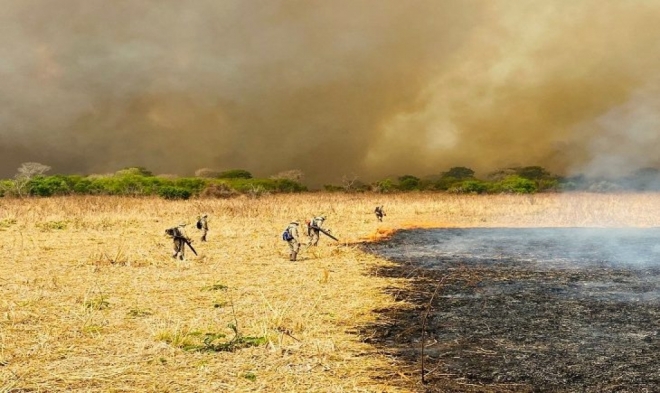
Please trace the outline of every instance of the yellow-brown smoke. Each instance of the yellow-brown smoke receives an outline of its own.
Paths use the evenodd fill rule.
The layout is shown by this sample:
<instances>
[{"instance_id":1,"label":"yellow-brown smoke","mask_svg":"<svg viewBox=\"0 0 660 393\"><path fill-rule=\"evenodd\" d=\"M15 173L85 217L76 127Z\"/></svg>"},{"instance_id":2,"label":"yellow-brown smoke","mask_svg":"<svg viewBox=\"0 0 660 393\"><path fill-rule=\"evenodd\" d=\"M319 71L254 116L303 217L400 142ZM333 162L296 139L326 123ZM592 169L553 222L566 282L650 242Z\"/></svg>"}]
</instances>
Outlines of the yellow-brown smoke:
<instances>
[{"instance_id":1,"label":"yellow-brown smoke","mask_svg":"<svg viewBox=\"0 0 660 393\"><path fill-rule=\"evenodd\" d=\"M36 161L52 166L55 172L103 173L138 164L159 173L189 174L201 167L221 169L245 168L262 177L295 167L303 170L311 183L334 182L346 175L369 180L389 175L438 173L452 166L468 166L481 173L511 165L542 165L556 172L606 174L659 164L660 56L659 1L584 0L572 2L536 0L504 1L460 0L370 1L176 0L109 1L97 0L0 0L0 167L3 176L12 175L21 162Z\"/></svg>"}]
</instances>

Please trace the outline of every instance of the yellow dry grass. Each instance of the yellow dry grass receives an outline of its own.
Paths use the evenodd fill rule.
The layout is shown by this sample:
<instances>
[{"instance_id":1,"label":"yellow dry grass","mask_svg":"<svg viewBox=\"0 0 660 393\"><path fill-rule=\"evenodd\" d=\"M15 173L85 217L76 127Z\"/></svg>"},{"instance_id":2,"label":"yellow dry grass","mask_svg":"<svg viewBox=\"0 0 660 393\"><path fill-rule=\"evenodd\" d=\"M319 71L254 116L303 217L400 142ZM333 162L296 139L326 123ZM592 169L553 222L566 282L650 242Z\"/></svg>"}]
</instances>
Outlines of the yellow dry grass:
<instances>
[{"instance_id":1,"label":"yellow dry grass","mask_svg":"<svg viewBox=\"0 0 660 393\"><path fill-rule=\"evenodd\" d=\"M305 194L268 196L256 199L170 201L111 197L75 197L40 199L0 199L0 391L134 391L183 392L251 391L278 392L394 392L414 390L418 381L401 373L395 361L361 340L355 328L376 321L376 308L404 307L385 293L383 288L407 285L403 280L371 276L369 270L389 263L360 251L354 242L387 235L397 228L424 226L470 227L475 226L657 226L660 222L660 198L659 194L600 195L588 194L516 196L459 196L440 194L373 195ZM291 219L304 219L320 212L328 216L327 224L342 243L322 237L320 247L302 250L299 262L288 262L288 248L279 235ZM189 223L188 233L198 238L194 220L199 213L209 213L209 243L193 242L200 256L187 252L187 261L171 259L171 242L162 231L182 221ZM203 352L186 350L186 345L199 345L205 333L225 334L228 341L234 334L229 325L234 323L242 336L265 337L268 343L231 352ZM372 210L378 204L385 204L385 223L377 223Z\"/></svg>"}]
</instances>

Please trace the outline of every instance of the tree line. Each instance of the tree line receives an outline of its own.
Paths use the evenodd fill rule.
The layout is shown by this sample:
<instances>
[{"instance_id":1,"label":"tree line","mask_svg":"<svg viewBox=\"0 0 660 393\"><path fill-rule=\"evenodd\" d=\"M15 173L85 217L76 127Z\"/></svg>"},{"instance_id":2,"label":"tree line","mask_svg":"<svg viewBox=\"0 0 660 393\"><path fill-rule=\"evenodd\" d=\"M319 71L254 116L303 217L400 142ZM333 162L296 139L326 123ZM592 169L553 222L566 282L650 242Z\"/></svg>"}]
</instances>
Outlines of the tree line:
<instances>
[{"instance_id":1,"label":"tree line","mask_svg":"<svg viewBox=\"0 0 660 393\"><path fill-rule=\"evenodd\" d=\"M484 178L477 178L473 170L466 167L453 167L448 170L437 175L427 176L422 178L412 175L405 175L392 177L369 183L362 182L356 177L345 177L340 184L324 184L324 190L332 192L342 191L355 192L364 192L368 191L384 193L418 191L441 191L460 194L497 194L504 193L527 194L542 192L568 192L573 191L596 192L660 191L660 170L653 168L642 168L622 177L590 177L583 175L570 176L566 177L554 174L540 166L526 166L501 169L490 173Z\"/></svg>"},{"instance_id":2,"label":"tree line","mask_svg":"<svg viewBox=\"0 0 660 393\"><path fill-rule=\"evenodd\" d=\"M240 169L217 172L206 169L198 170L195 177L181 177L170 175L155 175L145 167L129 167L110 174L98 175L46 175L50 167L37 163L23 163L13 179L0 180L0 196L37 196L44 197L64 195L92 195L159 196L168 199L187 199L193 196L202 196L220 198L226 198L243 194L253 196L258 196L268 193L286 193L307 191L306 187L296 180L293 174L282 173L265 179L254 178L250 172Z\"/></svg>"},{"instance_id":3,"label":"tree line","mask_svg":"<svg viewBox=\"0 0 660 393\"><path fill-rule=\"evenodd\" d=\"M45 197L63 195L94 195L159 196L166 199L187 199L193 197L227 198L239 195L259 196L270 193L293 193L309 191L303 183L304 174L299 170L288 170L266 178L255 178L248 170L236 169L221 171L204 168L197 170L194 176L182 177L171 175L155 175L145 167L128 167L113 173L100 175L47 175L51 167L38 163L31 162L22 164L13 178L0 180L0 196L13 197L36 196ZM528 166L502 169L489 174L484 178L477 178L474 171L467 167L454 167L437 175L422 177L406 175L387 178L369 183L362 182L357 176L344 176L340 185L326 184L323 189L329 192L367 192L386 193L420 191L436 191L461 194L481 194L504 193L527 194L541 192L558 192L577 191L600 192L641 191L660 191L660 170L653 168L643 168L620 178L591 178L583 175L564 177L552 173L540 166Z\"/></svg>"}]
</instances>

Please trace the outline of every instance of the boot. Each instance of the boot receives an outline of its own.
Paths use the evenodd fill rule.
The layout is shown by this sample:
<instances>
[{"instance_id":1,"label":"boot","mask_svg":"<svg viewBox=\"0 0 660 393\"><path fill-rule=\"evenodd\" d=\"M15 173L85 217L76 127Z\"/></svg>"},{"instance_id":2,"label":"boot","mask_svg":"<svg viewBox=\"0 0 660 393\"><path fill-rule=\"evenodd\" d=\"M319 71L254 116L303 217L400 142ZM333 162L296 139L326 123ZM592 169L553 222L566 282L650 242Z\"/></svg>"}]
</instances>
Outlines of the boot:
<instances>
[{"instance_id":1,"label":"boot","mask_svg":"<svg viewBox=\"0 0 660 393\"><path fill-rule=\"evenodd\" d=\"M289 261L290 259L290 261L294 261L294 254L292 253L290 253Z\"/></svg>"},{"instance_id":2,"label":"boot","mask_svg":"<svg viewBox=\"0 0 660 393\"><path fill-rule=\"evenodd\" d=\"M293 252L292 255L291 261L296 261L297 256L297 252Z\"/></svg>"}]
</instances>

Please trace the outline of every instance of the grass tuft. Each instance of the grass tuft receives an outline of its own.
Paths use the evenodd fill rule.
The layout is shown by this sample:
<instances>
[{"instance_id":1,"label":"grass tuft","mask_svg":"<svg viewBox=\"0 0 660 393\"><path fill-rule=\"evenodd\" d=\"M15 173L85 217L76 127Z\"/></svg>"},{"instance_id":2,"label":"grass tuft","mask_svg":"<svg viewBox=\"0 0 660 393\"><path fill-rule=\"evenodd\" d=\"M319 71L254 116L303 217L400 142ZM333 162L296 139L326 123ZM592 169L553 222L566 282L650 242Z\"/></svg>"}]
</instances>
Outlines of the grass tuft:
<instances>
[{"instance_id":1,"label":"grass tuft","mask_svg":"<svg viewBox=\"0 0 660 393\"><path fill-rule=\"evenodd\" d=\"M109 308L110 304L104 297L100 296L98 297L86 300L83 302L83 306L88 309L93 310L101 310Z\"/></svg>"}]
</instances>

